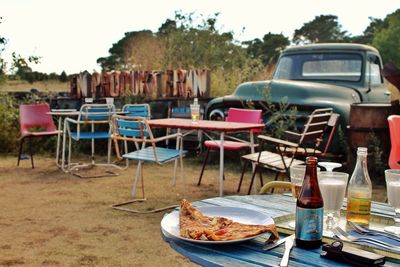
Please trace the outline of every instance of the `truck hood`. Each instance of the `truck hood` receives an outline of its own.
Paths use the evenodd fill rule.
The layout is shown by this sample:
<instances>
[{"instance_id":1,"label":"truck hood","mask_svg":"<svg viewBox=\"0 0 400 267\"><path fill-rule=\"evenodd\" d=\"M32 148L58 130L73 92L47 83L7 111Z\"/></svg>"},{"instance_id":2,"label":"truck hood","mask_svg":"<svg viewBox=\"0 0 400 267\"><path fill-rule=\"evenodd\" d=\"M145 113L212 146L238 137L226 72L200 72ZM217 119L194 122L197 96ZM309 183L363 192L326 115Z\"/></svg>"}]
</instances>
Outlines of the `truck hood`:
<instances>
[{"instance_id":1,"label":"truck hood","mask_svg":"<svg viewBox=\"0 0 400 267\"><path fill-rule=\"evenodd\" d=\"M279 102L284 97L288 97L289 104L301 104L305 101L311 103L315 101L319 102L323 102L335 100L335 102L340 101L351 103L355 103L360 102L360 98L356 90L352 89L352 88L329 84L302 81L284 80L272 80L268 81L264 81L244 83L238 86L232 95L228 96L229 97L241 98L257 100L264 100L269 96L273 102Z\"/></svg>"},{"instance_id":2,"label":"truck hood","mask_svg":"<svg viewBox=\"0 0 400 267\"><path fill-rule=\"evenodd\" d=\"M287 80L267 80L269 81L248 82L240 84L236 89L232 95L216 98L211 101L208 106L224 104L222 105L233 106L232 103L244 103L250 101L256 102L261 101L265 101L269 99L274 103L279 103L283 98L287 99L288 104L296 106L299 112L305 111L305 113L315 108L328 107L334 108L334 112L341 114L343 122L348 122L348 118L351 104L361 102L359 94L353 88L336 85L312 82Z\"/></svg>"}]
</instances>

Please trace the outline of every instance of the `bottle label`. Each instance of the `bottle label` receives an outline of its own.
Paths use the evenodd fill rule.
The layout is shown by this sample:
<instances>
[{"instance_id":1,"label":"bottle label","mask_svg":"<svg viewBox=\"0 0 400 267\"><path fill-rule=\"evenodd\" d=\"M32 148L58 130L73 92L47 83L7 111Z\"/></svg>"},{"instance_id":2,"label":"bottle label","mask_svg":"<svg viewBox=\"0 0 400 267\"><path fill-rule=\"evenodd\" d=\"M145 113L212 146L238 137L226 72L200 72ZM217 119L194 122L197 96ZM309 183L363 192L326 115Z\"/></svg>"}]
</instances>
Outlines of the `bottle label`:
<instances>
[{"instance_id":1,"label":"bottle label","mask_svg":"<svg viewBox=\"0 0 400 267\"><path fill-rule=\"evenodd\" d=\"M308 241L320 240L322 238L323 230L323 208L311 209L296 207L296 227L295 232L296 238L301 240Z\"/></svg>"}]
</instances>

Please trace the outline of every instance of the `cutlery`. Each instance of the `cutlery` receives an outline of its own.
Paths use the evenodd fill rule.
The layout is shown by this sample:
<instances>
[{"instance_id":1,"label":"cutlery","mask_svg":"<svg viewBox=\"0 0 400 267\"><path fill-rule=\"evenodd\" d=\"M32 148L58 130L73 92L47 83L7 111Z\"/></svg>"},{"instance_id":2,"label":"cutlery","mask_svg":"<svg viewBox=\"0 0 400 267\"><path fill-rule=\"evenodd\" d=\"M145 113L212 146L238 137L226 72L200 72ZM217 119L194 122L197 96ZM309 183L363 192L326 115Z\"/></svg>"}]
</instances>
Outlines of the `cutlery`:
<instances>
[{"instance_id":1,"label":"cutlery","mask_svg":"<svg viewBox=\"0 0 400 267\"><path fill-rule=\"evenodd\" d=\"M280 266L283 267L287 267L288 265L289 260L290 252L294 244L294 235L290 235L286 240L285 245L285 249L284 254L280 263Z\"/></svg>"},{"instance_id":2,"label":"cutlery","mask_svg":"<svg viewBox=\"0 0 400 267\"><path fill-rule=\"evenodd\" d=\"M394 234L389 233L377 230L374 230L363 226L353 222L349 222L349 225L357 232L361 234L365 234L373 236L383 236L399 242L400 242L400 237Z\"/></svg>"},{"instance_id":3,"label":"cutlery","mask_svg":"<svg viewBox=\"0 0 400 267\"><path fill-rule=\"evenodd\" d=\"M378 246L385 249L395 251L399 253L400 251L400 247L396 246L390 244L376 239L365 237L355 237L350 235L342 229L339 227L337 227L331 230L339 239L356 243L366 243L372 245Z\"/></svg>"},{"instance_id":4,"label":"cutlery","mask_svg":"<svg viewBox=\"0 0 400 267\"><path fill-rule=\"evenodd\" d=\"M285 237L286 238L282 238L272 243L266 243L263 247L262 249L266 251L270 250L276 247L277 247L283 243L285 243L287 239L288 239L295 235L293 233L293 235Z\"/></svg>"}]
</instances>

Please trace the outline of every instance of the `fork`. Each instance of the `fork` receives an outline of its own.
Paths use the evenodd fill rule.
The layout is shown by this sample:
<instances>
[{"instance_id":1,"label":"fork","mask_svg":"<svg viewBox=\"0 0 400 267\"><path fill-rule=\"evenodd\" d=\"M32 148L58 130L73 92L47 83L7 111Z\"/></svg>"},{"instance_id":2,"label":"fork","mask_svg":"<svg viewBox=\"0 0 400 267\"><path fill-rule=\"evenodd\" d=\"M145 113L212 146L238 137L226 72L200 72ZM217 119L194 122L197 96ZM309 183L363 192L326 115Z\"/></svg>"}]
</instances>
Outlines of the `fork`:
<instances>
[{"instance_id":1,"label":"fork","mask_svg":"<svg viewBox=\"0 0 400 267\"><path fill-rule=\"evenodd\" d=\"M332 232L341 239L347 241L353 242L356 243L360 243L360 242L381 247L387 249L397 252L400 252L400 247L396 246L390 244L376 239L365 237L355 237L349 234L345 231L339 227L335 227L337 228L332 229Z\"/></svg>"},{"instance_id":2,"label":"fork","mask_svg":"<svg viewBox=\"0 0 400 267\"><path fill-rule=\"evenodd\" d=\"M400 242L400 237L396 235L388 233L381 231L369 229L370 228L365 227L353 222L349 222L349 225L357 232L361 234L367 234L373 236L384 236L393 240Z\"/></svg>"}]
</instances>

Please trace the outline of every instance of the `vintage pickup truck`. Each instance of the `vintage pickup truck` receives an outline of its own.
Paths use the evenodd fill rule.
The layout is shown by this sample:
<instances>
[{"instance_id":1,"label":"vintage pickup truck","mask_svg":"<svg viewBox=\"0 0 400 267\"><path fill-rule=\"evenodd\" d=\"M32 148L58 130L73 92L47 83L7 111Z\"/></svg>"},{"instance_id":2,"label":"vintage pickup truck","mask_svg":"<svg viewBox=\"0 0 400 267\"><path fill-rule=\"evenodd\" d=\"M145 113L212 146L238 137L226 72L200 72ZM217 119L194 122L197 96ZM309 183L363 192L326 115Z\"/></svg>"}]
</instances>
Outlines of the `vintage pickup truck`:
<instances>
[{"instance_id":1,"label":"vintage pickup truck","mask_svg":"<svg viewBox=\"0 0 400 267\"><path fill-rule=\"evenodd\" d=\"M341 126L346 127L349 123L350 110L353 103L390 103L391 94L386 85L382 73L382 61L378 50L370 46L358 44L338 43L330 43L328 44L317 44L289 47L282 52L275 71L272 80L263 81L247 82L239 85L232 95L215 98L208 103L205 112L205 118L215 120L223 120L229 107L244 107L246 102L251 101L256 107L260 107L268 94L272 103L279 103L283 97L287 97L288 104L297 107L299 117L309 114L313 109L321 107L332 107L336 113L340 114Z\"/></svg>"}]
</instances>

